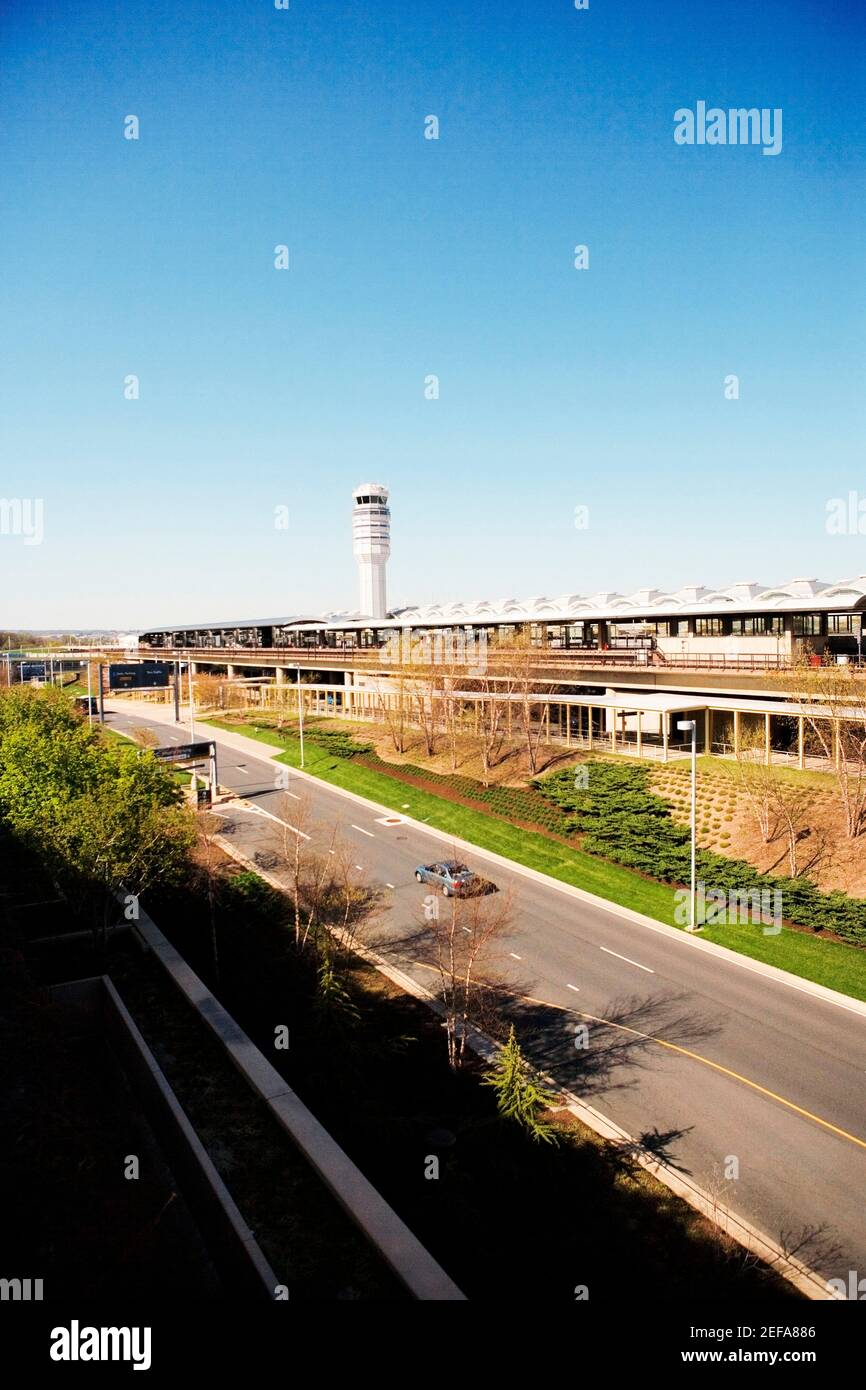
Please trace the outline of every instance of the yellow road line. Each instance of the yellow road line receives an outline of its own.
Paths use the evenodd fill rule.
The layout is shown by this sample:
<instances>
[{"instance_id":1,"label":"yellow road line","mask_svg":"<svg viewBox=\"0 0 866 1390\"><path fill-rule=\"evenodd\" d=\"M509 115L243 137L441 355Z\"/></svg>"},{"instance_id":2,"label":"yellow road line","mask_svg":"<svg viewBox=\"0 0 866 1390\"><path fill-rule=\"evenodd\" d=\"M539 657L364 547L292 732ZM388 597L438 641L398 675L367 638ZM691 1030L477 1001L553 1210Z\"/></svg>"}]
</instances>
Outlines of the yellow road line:
<instances>
[{"instance_id":1,"label":"yellow road line","mask_svg":"<svg viewBox=\"0 0 866 1390\"><path fill-rule=\"evenodd\" d=\"M754 1081L702 1055L663 1039L571 1007L557 1004L531 996L523 995L524 1000L561 1011L571 1013L651 1042L703 1064L771 1099L795 1113L859 1147L866 1150L866 1140L850 1133ZM436 969L424 964L423 968Z\"/></svg>"},{"instance_id":2,"label":"yellow road line","mask_svg":"<svg viewBox=\"0 0 866 1390\"><path fill-rule=\"evenodd\" d=\"M529 1001L578 1015L609 1027L618 1029L631 1035L651 1042L699 1062L739 1082L846 1140L866 1150L866 1141L846 1131L754 1081L700 1054L668 1041L612 1021L572 1008L525 996Z\"/></svg>"}]
</instances>

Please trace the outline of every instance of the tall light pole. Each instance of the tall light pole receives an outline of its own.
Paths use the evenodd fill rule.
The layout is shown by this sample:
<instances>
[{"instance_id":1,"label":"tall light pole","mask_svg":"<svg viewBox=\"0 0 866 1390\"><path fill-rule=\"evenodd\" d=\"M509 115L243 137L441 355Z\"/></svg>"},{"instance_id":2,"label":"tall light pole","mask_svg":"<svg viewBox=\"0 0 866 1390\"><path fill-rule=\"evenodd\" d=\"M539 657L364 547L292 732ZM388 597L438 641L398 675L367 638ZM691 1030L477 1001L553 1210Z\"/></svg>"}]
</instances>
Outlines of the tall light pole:
<instances>
[{"instance_id":1,"label":"tall light pole","mask_svg":"<svg viewBox=\"0 0 866 1390\"><path fill-rule=\"evenodd\" d=\"M679 720L676 727L683 732L691 731L691 815L690 819L691 837L691 857L690 909L688 931L693 932L700 930L696 922L696 758L697 736L697 720Z\"/></svg>"},{"instance_id":2,"label":"tall light pole","mask_svg":"<svg viewBox=\"0 0 866 1390\"><path fill-rule=\"evenodd\" d=\"M298 664L297 671L297 687L299 722L300 748L300 765L303 770L304 767L304 742L303 719L303 706L301 684L301 676L300 667Z\"/></svg>"},{"instance_id":3,"label":"tall light pole","mask_svg":"<svg viewBox=\"0 0 866 1390\"><path fill-rule=\"evenodd\" d=\"M191 660L188 663L188 679L190 732L191 742L195 743L194 712L192 670L193 664Z\"/></svg>"}]
</instances>

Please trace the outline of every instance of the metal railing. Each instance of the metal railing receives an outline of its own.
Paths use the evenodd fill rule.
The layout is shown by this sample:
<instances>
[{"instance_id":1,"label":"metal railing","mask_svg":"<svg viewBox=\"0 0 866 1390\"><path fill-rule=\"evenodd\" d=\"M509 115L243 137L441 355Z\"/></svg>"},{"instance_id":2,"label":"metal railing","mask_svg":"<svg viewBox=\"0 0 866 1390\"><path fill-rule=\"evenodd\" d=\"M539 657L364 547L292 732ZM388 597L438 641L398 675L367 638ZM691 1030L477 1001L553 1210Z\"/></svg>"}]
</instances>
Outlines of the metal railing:
<instances>
[{"instance_id":1,"label":"metal railing","mask_svg":"<svg viewBox=\"0 0 866 1390\"><path fill-rule=\"evenodd\" d=\"M533 654L539 666L616 667L634 669L658 668L721 671L766 671L791 669L794 664L786 655L709 653L699 652L668 654L655 650L605 650L594 648L539 648ZM379 654L386 649L343 644L339 646L263 647L190 647L174 648L140 647L129 654L152 659L195 661L229 664L243 661L285 667L316 663L354 661L386 666L396 664L382 659ZM508 653L489 646L483 656L488 668L508 665L514 658ZM478 654L467 652L463 665L477 664Z\"/></svg>"}]
</instances>

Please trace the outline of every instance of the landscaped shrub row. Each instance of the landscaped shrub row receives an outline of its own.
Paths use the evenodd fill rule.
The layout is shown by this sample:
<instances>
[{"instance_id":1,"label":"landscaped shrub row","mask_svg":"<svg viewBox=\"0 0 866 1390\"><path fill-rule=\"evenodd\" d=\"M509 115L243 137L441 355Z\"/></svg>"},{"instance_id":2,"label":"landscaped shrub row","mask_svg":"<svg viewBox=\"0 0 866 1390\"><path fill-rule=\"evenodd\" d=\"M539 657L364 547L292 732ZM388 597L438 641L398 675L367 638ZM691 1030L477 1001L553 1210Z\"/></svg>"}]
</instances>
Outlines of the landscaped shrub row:
<instances>
[{"instance_id":1,"label":"landscaped shrub row","mask_svg":"<svg viewBox=\"0 0 866 1390\"><path fill-rule=\"evenodd\" d=\"M307 739L334 756L345 758L351 758L360 754L367 754L374 751L374 744L356 741L350 734L340 730L330 730L314 728L307 731Z\"/></svg>"},{"instance_id":2,"label":"landscaped shrub row","mask_svg":"<svg viewBox=\"0 0 866 1390\"><path fill-rule=\"evenodd\" d=\"M649 791L649 770L638 767L593 761L584 765L588 773L587 787L577 786L572 768L535 781L538 791L563 811L569 833L582 835L582 849L665 882L687 884L690 880L690 831L673 820L665 800ZM742 892L781 890L784 919L815 930L825 929L856 945L866 945L866 900L854 899L838 891L823 893L807 878L792 879L764 874L745 861L731 859L708 850L697 849L697 878L713 889Z\"/></svg>"},{"instance_id":3,"label":"landscaped shrub row","mask_svg":"<svg viewBox=\"0 0 866 1390\"><path fill-rule=\"evenodd\" d=\"M363 758L364 763L377 771L403 779L420 779L426 785L452 791L458 796L485 806L494 813L512 822L538 826L554 834L565 836L569 834L568 819L561 810L533 788L521 788L502 786L485 787L477 780L462 775L438 773L409 764L396 764L384 761L374 754Z\"/></svg>"},{"instance_id":4,"label":"landscaped shrub row","mask_svg":"<svg viewBox=\"0 0 866 1390\"><path fill-rule=\"evenodd\" d=\"M358 755L374 752L374 743L356 741L348 731L322 728L305 722L304 734L307 742L314 744L333 756L349 759ZM285 720L275 716L257 714L232 721L240 725L251 725L257 729L268 729L278 733L285 732Z\"/></svg>"}]
</instances>

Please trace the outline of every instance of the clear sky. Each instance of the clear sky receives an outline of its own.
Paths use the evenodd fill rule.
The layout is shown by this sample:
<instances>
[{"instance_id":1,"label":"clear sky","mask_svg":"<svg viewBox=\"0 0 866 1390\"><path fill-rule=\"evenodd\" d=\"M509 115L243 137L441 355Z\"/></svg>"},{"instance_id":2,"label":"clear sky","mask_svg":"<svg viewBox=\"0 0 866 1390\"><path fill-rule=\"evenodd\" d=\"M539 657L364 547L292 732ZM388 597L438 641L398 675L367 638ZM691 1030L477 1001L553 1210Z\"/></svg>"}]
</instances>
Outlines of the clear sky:
<instances>
[{"instance_id":1,"label":"clear sky","mask_svg":"<svg viewBox=\"0 0 866 1390\"><path fill-rule=\"evenodd\" d=\"M371 478L392 489L391 604L809 577L832 580L866 572L866 536L827 534L826 501L866 488L864 378L866 335L866 9L860 0L595 0L582 12L570 0L294 1L282 11L267 0L34 4L5 0L0 121L0 496L44 501L43 543L0 533L0 626L113 626L314 612L358 604L350 529L351 487ZM783 109L783 149L675 144L673 112L696 104ZM573 268L576 244L589 246L589 269ZM289 246L289 270L274 269L276 245ZM124 139L126 116L139 117L140 139ZM124 399L125 378L139 377L139 400ZM428 115L439 117L439 140L423 138ZM439 400L424 399L428 375L439 376ZM725 399L727 375L739 376L739 400ZM587 529L575 528L575 507L589 507ZM276 507L289 507L289 527L275 527Z\"/></svg>"}]
</instances>

